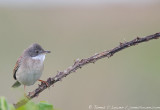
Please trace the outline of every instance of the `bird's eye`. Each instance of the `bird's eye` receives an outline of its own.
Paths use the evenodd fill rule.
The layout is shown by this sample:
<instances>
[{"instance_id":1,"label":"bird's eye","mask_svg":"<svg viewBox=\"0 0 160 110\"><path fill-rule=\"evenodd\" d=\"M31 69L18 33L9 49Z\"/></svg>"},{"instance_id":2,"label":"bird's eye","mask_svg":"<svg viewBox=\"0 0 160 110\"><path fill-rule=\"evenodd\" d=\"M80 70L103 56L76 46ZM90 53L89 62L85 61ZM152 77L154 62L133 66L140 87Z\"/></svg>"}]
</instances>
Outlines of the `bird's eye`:
<instances>
[{"instance_id":1,"label":"bird's eye","mask_svg":"<svg viewBox=\"0 0 160 110\"><path fill-rule=\"evenodd\" d=\"M38 55L39 51L38 50L35 51Z\"/></svg>"}]
</instances>

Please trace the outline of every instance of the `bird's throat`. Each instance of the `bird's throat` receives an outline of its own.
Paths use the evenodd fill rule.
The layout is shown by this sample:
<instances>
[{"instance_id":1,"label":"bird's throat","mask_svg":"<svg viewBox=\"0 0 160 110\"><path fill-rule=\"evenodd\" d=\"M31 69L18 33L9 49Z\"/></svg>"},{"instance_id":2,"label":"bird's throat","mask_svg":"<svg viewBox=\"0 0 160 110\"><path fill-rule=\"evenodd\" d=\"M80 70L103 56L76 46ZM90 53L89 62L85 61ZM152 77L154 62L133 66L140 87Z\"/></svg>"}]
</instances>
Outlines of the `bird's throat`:
<instances>
[{"instance_id":1,"label":"bird's throat","mask_svg":"<svg viewBox=\"0 0 160 110\"><path fill-rule=\"evenodd\" d=\"M32 59L37 60L39 60L43 62L45 59L45 54L43 54L33 57L32 58Z\"/></svg>"}]
</instances>

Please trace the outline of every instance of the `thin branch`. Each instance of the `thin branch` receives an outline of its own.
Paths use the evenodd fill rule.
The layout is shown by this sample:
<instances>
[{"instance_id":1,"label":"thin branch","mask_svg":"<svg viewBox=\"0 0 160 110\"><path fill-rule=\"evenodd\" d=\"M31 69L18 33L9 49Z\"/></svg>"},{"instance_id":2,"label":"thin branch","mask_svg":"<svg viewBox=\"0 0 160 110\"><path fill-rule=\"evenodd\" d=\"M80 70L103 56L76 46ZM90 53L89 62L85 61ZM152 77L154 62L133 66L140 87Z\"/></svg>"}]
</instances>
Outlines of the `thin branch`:
<instances>
[{"instance_id":1,"label":"thin branch","mask_svg":"<svg viewBox=\"0 0 160 110\"><path fill-rule=\"evenodd\" d=\"M79 59L76 60L73 65L69 67L65 70L57 73L57 75L53 77L48 78L47 81L49 87L55 83L59 81L61 81L61 79L65 77L71 73L75 72L78 69L82 67L87 64L91 63L95 63L98 60L103 58L108 57L108 58L112 56L116 53L122 50L131 46L134 46L140 43L150 41L148 40L157 39L160 37L160 33L156 33L156 34L151 35L143 37L143 38L138 37L128 42L120 43L120 45L110 50L99 53L92 56L88 58L79 60ZM43 91L47 88L48 88L46 84L45 83L41 83L38 88L31 92L29 92L28 96L27 94L27 99L23 99L21 100L15 104L14 103L15 108L17 108L27 103L28 101L37 96Z\"/></svg>"}]
</instances>

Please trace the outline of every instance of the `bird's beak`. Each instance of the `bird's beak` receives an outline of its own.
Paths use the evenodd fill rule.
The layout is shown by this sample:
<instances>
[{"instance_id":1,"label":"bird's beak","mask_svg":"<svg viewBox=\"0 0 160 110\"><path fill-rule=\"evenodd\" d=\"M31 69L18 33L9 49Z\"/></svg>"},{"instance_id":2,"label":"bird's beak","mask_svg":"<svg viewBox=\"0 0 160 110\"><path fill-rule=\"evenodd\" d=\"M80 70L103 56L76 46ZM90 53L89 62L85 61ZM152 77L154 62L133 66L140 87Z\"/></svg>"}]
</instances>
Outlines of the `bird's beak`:
<instances>
[{"instance_id":1,"label":"bird's beak","mask_svg":"<svg viewBox=\"0 0 160 110\"><path fill-rule=\"evenodd\" d=\"M52 52L50 51L44 51L43 53L45 54L50 53Z\"/></svg>"}]
</instances>

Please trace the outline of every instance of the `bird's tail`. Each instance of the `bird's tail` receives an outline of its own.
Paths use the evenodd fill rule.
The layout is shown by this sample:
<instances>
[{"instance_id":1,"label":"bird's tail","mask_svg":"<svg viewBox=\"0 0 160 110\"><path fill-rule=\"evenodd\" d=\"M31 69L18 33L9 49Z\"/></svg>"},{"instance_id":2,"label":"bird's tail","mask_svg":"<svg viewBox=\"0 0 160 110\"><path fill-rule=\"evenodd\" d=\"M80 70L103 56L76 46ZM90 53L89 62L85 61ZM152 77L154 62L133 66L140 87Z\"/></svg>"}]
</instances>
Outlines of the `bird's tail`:
<instances>
[{"instance_id":1,"label":"bird's tail","mask_svg":"<svg viewBox=\"0 0 160 110\"><path fill-rule=\"evenodd\" d=\"M20 86L21 84L21 83L17 81L11 86L14 88L16 88Z\"/></svg>"}]
</instances>

